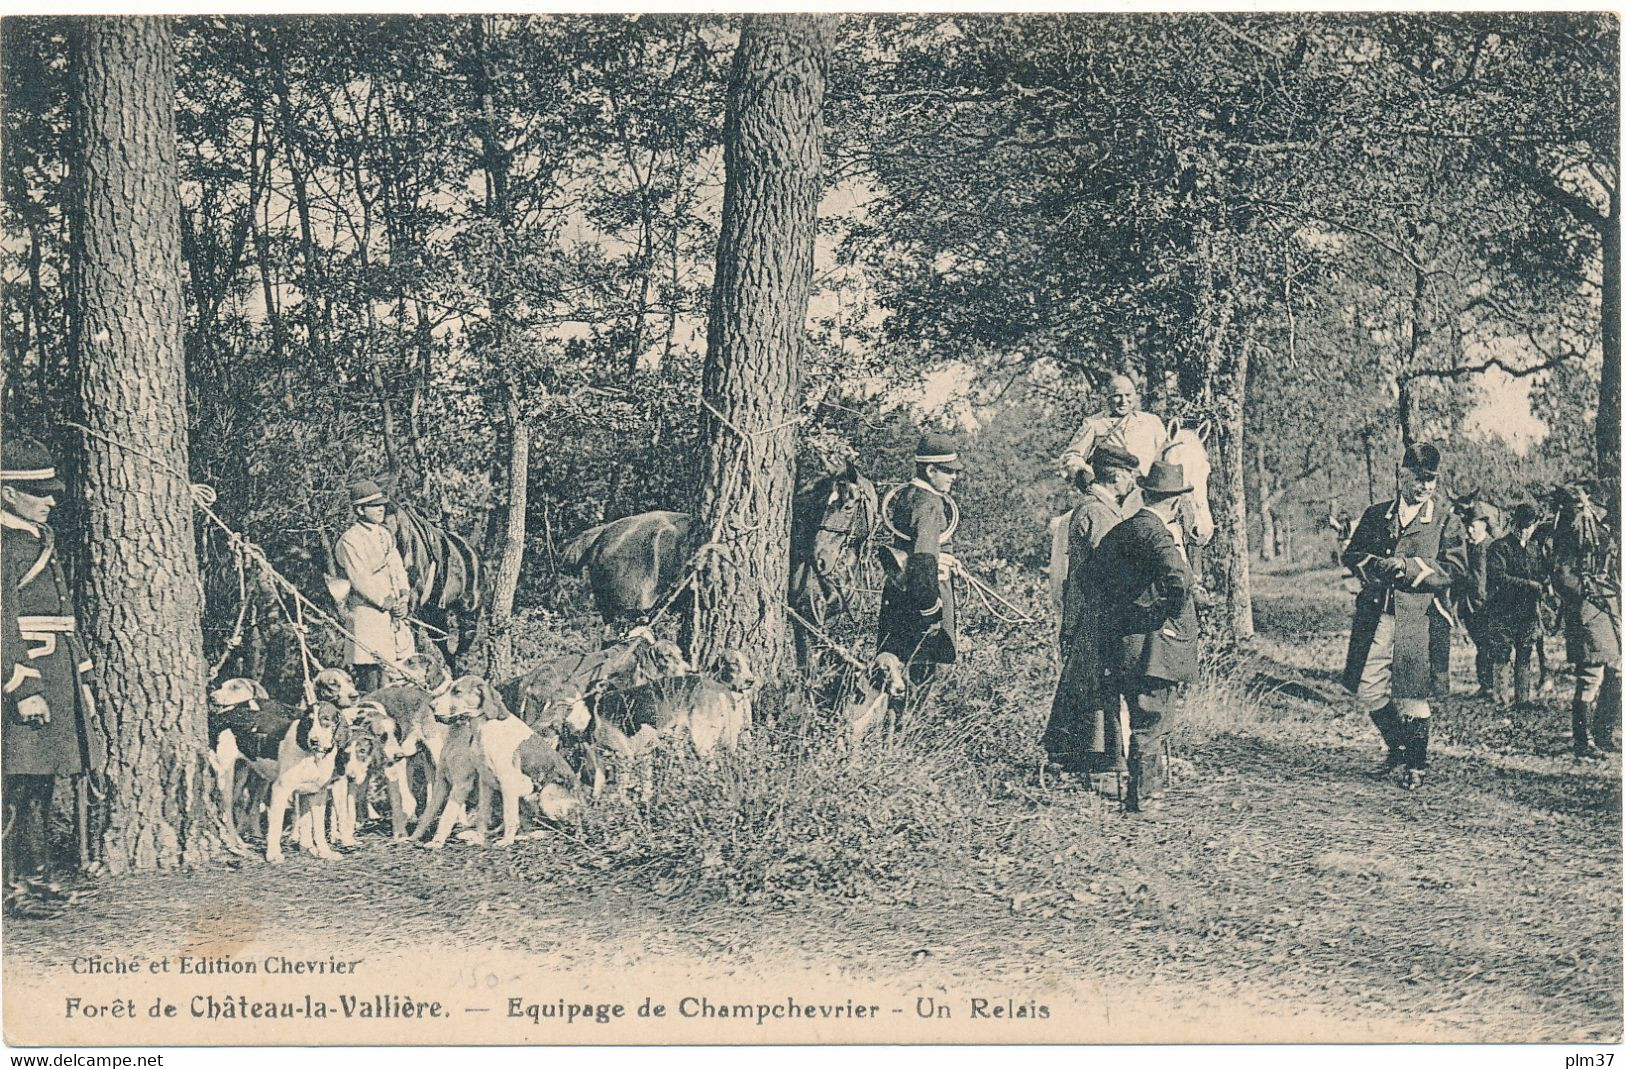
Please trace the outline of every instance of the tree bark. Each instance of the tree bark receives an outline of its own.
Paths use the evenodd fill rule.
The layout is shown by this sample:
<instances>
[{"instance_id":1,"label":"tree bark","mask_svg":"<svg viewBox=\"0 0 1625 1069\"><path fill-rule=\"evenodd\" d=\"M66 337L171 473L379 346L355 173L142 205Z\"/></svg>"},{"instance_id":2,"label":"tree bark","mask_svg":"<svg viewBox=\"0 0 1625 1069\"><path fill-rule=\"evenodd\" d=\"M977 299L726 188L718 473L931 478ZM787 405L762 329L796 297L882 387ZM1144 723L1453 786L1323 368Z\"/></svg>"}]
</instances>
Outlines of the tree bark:
<instances>
[{"instance_id":1,"label":"tree bark","mask_svg":"<svg viewBox=\"0 0 1625 1069\"><path fill-rule=\"evenodd\" d=\"M1259 556L1262 561L1268 561L1274 558L1277 534L1273 504L1275 494L1273 480L1261 454L1255 451L1254 455L1255 481L1255 493L1259 503L1260 535Z\"/></svg>"},{"instance_id":2,"label":"tree bark","mask_svg":"<svg viewBox=\"0 0 1625 1069\"><path fill-rule=\"evenodd\" d=\"M83 524L80 617L100 682L100 710L109 733L108 818L100 842L110 873L173 867L213 856L219 847L216 801L205 759L206 711L201 602L188 477L173 46L168 18L98 17L81 20L75 31L72 79L75 180L71 210L76 224L70 293L77 393L85 435L76 480Z\"/></svg>"},{"instance_id":3,"label":"tree bark","mask_svg":"<svg viewBox=\"0 0 1625 1069\"><path fill-rule=\"evenodd\" d=\"M1215 423L1207 444L1212 466L1210 501L1215 533L1205 552L1205 570L1220 602L1219 630L1224 639L1243 643L1255 634L1251 601L1246 502L1244 483L1244 398L1249 359L1249 340L1244 336L1214 352L1212 385Z\"/></svg>"},{"instance_id":4,"label":"tree bark","mask_svg":"<svg viewBox=\"0 0 1625 1069\"><path fill-rule=\"evenodd\" d=\"M724 135L726 180L702 385L706 447L701 476L700 514L704 535L718 548L702 555L701 600L690 648L703 663L723 649L741 649L764 679L775 679L787 662L790 647L785 611L796 424L821 179L825 75L834 37L831 19L794 15L758 15L744 19L731 73Z\"/></svg>"},{"instance_id":5,"label":"tree bark","mask_svg":"<svg viewBox=\"0 0 1625 1069\"><path fill-rule=\"evenodd\" d=\"M1602 270L1602 297L1601 320L1602 354L1598 416L1595 430L1597 470L1599 478L1612 484L1616 492L1608 496L1613 503L1612 530L1620 531L1620 506L1618 488L1620 465L1621 401L1620 266L1621 246L1617 203L1601 228Z\"/></svg>"}]
</instances>

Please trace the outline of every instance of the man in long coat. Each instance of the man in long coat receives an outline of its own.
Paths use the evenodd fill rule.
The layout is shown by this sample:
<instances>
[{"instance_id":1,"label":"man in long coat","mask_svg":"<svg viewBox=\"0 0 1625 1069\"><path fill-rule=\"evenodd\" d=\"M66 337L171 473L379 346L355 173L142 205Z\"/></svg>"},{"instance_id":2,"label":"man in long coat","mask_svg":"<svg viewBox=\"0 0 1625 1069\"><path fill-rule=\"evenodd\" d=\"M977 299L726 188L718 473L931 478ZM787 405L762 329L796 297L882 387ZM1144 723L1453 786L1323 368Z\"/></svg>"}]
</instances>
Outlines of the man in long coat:
<instances>
[{"instance_id":1,"label":"man in long coat","mask_svg":"<svg viewBox=\"0 0 1625 1069\"><path fill-rule=\"evenodd\" d=\"M921 686L933 678L941 665L954 663L957 655L952 571L956 563L951 554L951 543L960 512L949 493L963 468L951 440L938 432L922 435L916 450L914 479L888 496L882 507L882 519L890 539L879 547L887 577L883 587L878 627L878 652L895 654L908 668L912 682Z\"/></svg>"},{"instance_id":2,"label":"man in long coat","mask_svg":"<svg viewBox=\"0 0 1625 1069\"><path fill-rule=\"evenodd\" d=\"M1453 620L1447 606L1450 587L1465 578L1467 567L1463 534L1454 512L1436 495L1441 458L1438 449L1427 442L1407 447L1401 465L1398 497L1366 508L1344 553L1343 562L1361 581L1342 681L1377 727L1388 750L1379 776L1404 766L1407 788L1423 786L1427 764L1431 697L1449 695L1449 646Z\"/></svg>"},{"instance_id":3,"label":"man in long coat","mask_svg":"<svg viewBox=\"0 0 1625 1069\"><path fill-rule=\"evenodd\" d=\"M360 692L366 693L382 686L384 664L399 663L415 652L414 638L406 621L410 607L410 589L405 567L391 531L383 524L389 499L373 480L359 480L351 486L351 500L358 520L340 536L335 549L335 561L349 585L342 602L354 637L347 642L346 660Z\"/></svg>"},{"instance_id":4,"label":"man in long coat","mask_svg":"<svg viewBox=\"0 0 1625 1069\"><path fill-rule=\"evenodd\" d=\"M1562 600L1561 614L1569 661L1574 667L1576 685L1571 708L1573 752L1579 758L1593 757L1600 750L1612 752L1618 749L1615 731L1621 712L1621 666L1619 561L1616 540L1591 501L1591 486L1584 484L1572 488L1553 537L1553 584Z\"/></svg>"},{"instance_id":5,"label":"man in long coat","mask_svg":"<svg viewBox=\"0 0 1625 1069\"><path fill-rule=\"evenodd\" d=\"M1098 447L1089 459L1093 476L1084 501L1068 517L1068 572L1062 595L1060 636L1063 667L1052 705L1051 717L1042 742L1053 763L1063 772L1101 774L1123 770L1118 694L1103 684L1100 638L1103 601L1099 590L1087 587L1088 567L1102 538L1124 518L1122 501L1134 487L1138 458L1109 443Z\"/></svg>"},{"instance_id":6,"label":"man in long coat","mask_svg":"<svg viewBox=\"0 0 1625 1069\"><path fill-rule=\"evenodd\" d=\"M90 690L91 662L79 638L71 593L55 550L55 536L47 521L63 487L46 447L30 438L6 440L0 468L0 522L4 539L0 546L0 616L3 620L3 732L0 736L0 761L4 775L5 876L8 887L14 879L51 874L55 864L48 837L55 776L86 776L99 781L106 764L106 736Z\"/></svg>"},{"instance_id":7,"label":"man in long coat","mask_svg":"<svg viewBox=\"0 0 1625 1069\"><path fill-rule=\"evenodd\" d=\"M1112 528L1102 539L1088 565L1085 581L1099 592L1102 608L1101 627L1103 660L1113 684L1127 705L1130 720L1128 810L1137 813L1161 808L1168 763L1163 747L1184 686L1196 677L1198 624L1193 594L1195 583L1177 514L1180 496L1191 491L1181 465L1157 461L1137 484L1143 499L1142 507Z\"/></svg>"},{"instance_id":8,"label":"man in long coat","mask_svg":"<svg viewBox=\"0 0 1625 1069\"><path fill-rule=\"evenodd\" d=\"M1492 542L1486 557L1486 600L1481 611L1482 633L1499 700L1505 701L1504 670L1509 656L1513 662L1513 699L1517 708L1527 708L1533 696L1533 665L1536 646L1542 634L1540 608L1550 566L1535 535L1541 514L1531 503L1520 503L1511 511L1511 531Z\"/></svg>"}]
</instances>

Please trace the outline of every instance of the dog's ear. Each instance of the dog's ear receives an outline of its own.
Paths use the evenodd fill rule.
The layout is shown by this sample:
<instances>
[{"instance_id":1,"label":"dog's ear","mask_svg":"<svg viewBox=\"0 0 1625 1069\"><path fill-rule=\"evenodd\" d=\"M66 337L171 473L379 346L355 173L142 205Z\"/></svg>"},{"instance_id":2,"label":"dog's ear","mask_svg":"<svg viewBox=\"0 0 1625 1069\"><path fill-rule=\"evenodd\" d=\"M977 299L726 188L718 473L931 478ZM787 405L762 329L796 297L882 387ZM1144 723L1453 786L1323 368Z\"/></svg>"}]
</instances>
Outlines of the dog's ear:
<instances>
[{"instance_id":1,"label":"dog's ear","mask_svg":"<svg viewBox=\"0 0 1625 1069\"><path fill-rule=\"evenodd\" d=\"M251 702L251 708L258 709L257 702L270 700L270 696L263 683L257 680L248 680L249 686L252 693Z\"/></svg>"},{"instance_id":2,"label":"dog's ear","mask_svg":"<svg viewBox=\"0 0 1625 1069\"><path fill-rule=\"evenodd\" d=\"M499 693L489 682L482 679L479 684L481 708L486 711L487 716L492 719L505 719L512 715Z\"/></svg>"}]
</instances>

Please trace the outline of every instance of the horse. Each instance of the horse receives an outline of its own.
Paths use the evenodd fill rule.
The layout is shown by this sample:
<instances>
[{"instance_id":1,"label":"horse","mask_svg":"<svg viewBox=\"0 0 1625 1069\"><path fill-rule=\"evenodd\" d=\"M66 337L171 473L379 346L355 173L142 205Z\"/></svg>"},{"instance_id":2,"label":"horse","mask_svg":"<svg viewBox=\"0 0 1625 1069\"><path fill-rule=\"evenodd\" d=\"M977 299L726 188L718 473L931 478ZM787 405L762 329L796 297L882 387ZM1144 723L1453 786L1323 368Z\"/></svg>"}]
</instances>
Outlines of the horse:
<instances>
[{"instance_id":1,"label":"horse","mask_svg":"<svg viewBox=\"0 0 1625 1069\"><path fill-rule=\"evenodd\" d=\"M451 666L459 654L466 652L473 642L483 606L482 562L468 541L453 531L427 521L416 510L401 502L394 502L383 523L391 531L407 572L411 601L410 614L429 628L433 640Z\"/></svg>"},{"instance_id":2,"label":"horse","mask_svg":"<svg viewBox=\"0 0 1625 1069\"><path fill-rule=\"evenodd\" d=\"M608 626L644 621L682 579L695 550L696 519L689 513L671 511L653 511L625 517L589 528L565 546L560 556L566 573L586 576L599 614ZM863 542L871 538L878 516L878 496L873 483L851 466L826 474L792 498L791 569L789 600L791 607L818 626L849 609ZM798 656L809 657L809 641L796 625Z\"/></svg>"}]
</instances>

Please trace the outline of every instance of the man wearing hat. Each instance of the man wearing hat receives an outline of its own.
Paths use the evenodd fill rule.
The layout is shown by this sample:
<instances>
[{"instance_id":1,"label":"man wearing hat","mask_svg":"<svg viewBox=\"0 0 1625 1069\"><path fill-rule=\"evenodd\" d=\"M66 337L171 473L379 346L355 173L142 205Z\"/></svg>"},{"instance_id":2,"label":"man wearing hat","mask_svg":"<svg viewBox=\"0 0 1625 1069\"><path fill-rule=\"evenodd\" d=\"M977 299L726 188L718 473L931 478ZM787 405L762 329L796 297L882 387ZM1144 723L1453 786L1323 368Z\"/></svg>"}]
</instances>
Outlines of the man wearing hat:
<instances>
[{"instance_id":1,"label":"man wearing hat","mask_svg":"<svg viewBox=\"0 0 1625 1069\"><path fill-rule=\"evenodd\" d=\"M951 578L956 563L949 550L960 512L949 493L963 468L951 439L936 432L923 434L916 448L914 479L888 494L881 507L882 519L890 535L889 543L881 546L881 558L887 574L881 597L878 652L895 654L909 669L911 681L920 686L933 678L939 666L956 660L955 609Z\"/></svg>"},{"instance_id":2,"label":"man wearing hat","mask_svg":"<svg viewBox=\"0 0 1625 1069\"><path fill-rule=\"evenodd\" d=\"M1486 634L1487 618L1483 611L1488 598L1487 557L1492 541L1492 520L1489 510L1475 498L1458 507L1457 513L1465 529L1467 571L1463 582L1454 587L1459 616L1475 648L1475 673L1479 688L1476 697L1496 700L1496 675Z\"/></svg>"},{"instance_id":3,"label":"man wearing hat","mask_svg":"<svg viewBox=\"0 0 1625 1069\"><path fill-rule=\"evenodd\" d=\"M1127 760L1129 779L1126 808L1133 813L1161 809L1168 763L1164 745L1182 688L1196 676L1198 627L1193 591L1195 583L1177 513L1181 497L1191 491L1181 465L1157 460L1137 482L1144 504L1104 535L1084 571L1085 588L1099 592L1102 663L1111 683L1128 707L1130 735Z\"/></svg>"},{"instance_id":4,"label":"man wearing hat","mask_svg":"<svg viewBox=\"0 0 1625 1069\"><path fill-rule=\"evenodd\" d=\"M1139 459L1115 445L1103 444L1094 451L1091 466L1093 477L1085 488L1086 499L1068 517L1068 574L1063 588L1060 636L1063 666L1042 745L1061 772L1104 775L1124 769L1118 694L1104 687L1100 643L1102 599L1098 590L1087 587L1088 566L1104 536L1124 519L1123 502L1135 486Z\"/></svg>"},{"instance_id":5,"label":"man wearing hat","mask_svg":"<svg viewBox=\"0 0 1625 1069\"><path fill-rule=\"evenodd\" d=\"M1569 660L1574 667L1576 685L1571 710L1573 753L1578 758L1595 757L1598 750L1612 752L1618 749L1615 732L1621 712L1621 666L1619 561L1617 541L1592 499L1596 484L1584 482L1570 488L1552 538L1552 583L1562 599L1561 615Z\"/></svg>"},{"instance_id":6,"label":"man wearing hat","mask_svg":"<svg viewBox=\"0 0 1625 1069\"><path fill-rule=\"evenodd\" d=\"M1509 656L1513 661L1513 698L1517 708L1528 708L1532 698L1532 671L1535 649L1543 630L1539 611L1549 569L1540 541L1535 535L1541 516L1535 505L1525 502L1513 507L1510 532L1492 542L1486 555L1486 599L1481 611L1482 633L1497 700L1505 705L1504 669Z\"/></svg>"},{"instance_id":7,"label":"man wearing hat","mask_svg":"<svg viewBox=\"0 0 1625 1069\"><path fill-rule=\"evenodd\" d=\"M1406 448L1398 475L1398 497L1367 507L1343 555L1343 564L1361 580L1342 681L1379 730L1388 751L1378 775L1404 767L1407 788L1422 787L1426 770L1431 696L1448 696L1450 632L1453 622L1446 600L1453 585L1464 581L1468 567L1460 523L1452 510L1435 497L1441 459L1438 449L1427 442Z\"/></svg>"},{"instance_id":8,"label":"man wearing hat","mask_svg":"<svg viewBox=\"0 0 1625 1069\"><path fill-rule=\"evenodd\" d=\"M4 782L4 850L6 883L50 874L54 864L48 833L55 776L84 776L99 781L106 763L106 738L89 685L91 662L78 636L72 595L55 551L55 536L47 521L64 488L47 448L31 438L14 438L0 445L0 523L3 527L0 610L3 621L3 732L0 736Z\"/></svg>"},{"instance_id":9,"label":"man wearing hat","mask_svg":"<svg viewBox=\"0 0 1625 1069\"><path fill-rule=\"evenodd\" d=\"M406 622L410 606L408 577L393 535L384 522L388 499L375 481L365 478L351 484L351 501L358 520L342 534L335 548L335 561L350 585L342 604L351 618L350 629L354 637L347 643L346 660L359 691L366 694L382 686L385 662L399 663L415 652L414 638Z\"/></svg>"}]
</instances>

